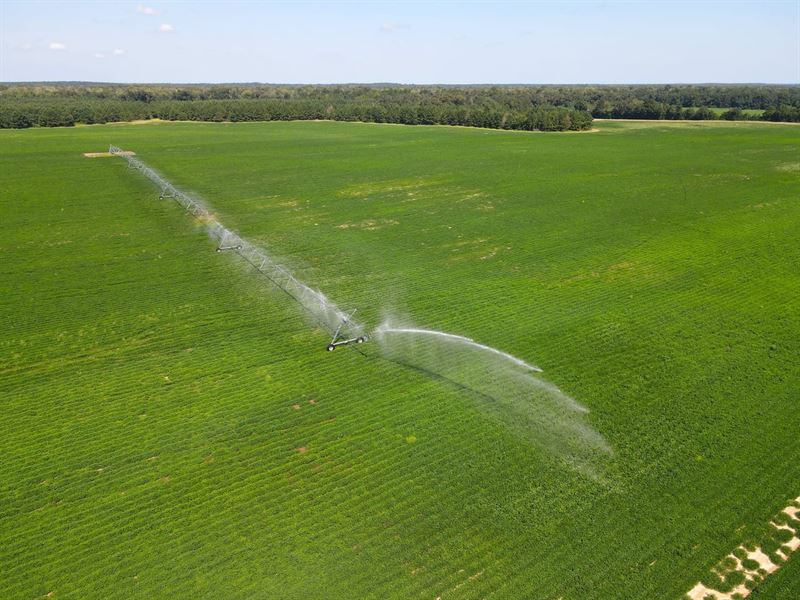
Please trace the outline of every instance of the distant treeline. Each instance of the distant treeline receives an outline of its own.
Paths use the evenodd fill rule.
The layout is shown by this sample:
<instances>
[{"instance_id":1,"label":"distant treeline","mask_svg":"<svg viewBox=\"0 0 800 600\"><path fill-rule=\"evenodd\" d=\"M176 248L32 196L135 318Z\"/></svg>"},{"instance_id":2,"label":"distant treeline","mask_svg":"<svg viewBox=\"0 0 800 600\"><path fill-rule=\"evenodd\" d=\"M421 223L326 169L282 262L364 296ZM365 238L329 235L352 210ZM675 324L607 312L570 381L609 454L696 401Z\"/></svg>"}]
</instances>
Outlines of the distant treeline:
<instances>
[{"instance_id":1,"label":"distant treeline","mask_svg":"<svg viewBox=\"0 0 800 600\"><path fill-rule=\"evenodd\" d=\"M168 120L231 121L317 119L415 124L438 124L546 131L582 130L590 127L592 118L769 120L774 121L800 121L800 86L773 85L503 86L411 86L387 84L361 85L282 85L260 84L212 85L137 85L74 83L0 85L0 128L19 128L37 126L67 126L79 123L101 123L156 118ZM753 114L754 108L764 114Z\"/></svg>"},{"instance_id":2,"label":"distant treeline","mask_svg":"<svg viewBox=\"0 0 800 600\"><path fill-rule=\"evenodd\" d=\"M229 100L155 100L151 101L110 99L46 97L47 98L4 100L0 106L0 128L14 128L64 126L150 119L202 121L220 122L310 120L315 119L420 125L442 124L503 129L553 131L582 130L591 128L592 118L588 112L562 107L530 107L525 110L516 110L494 105L481 105L469 107L420 102L403 104L354 102L341 100L334 103L296 99L276 100L239 99Z\"/></svg>"}]
</instances>

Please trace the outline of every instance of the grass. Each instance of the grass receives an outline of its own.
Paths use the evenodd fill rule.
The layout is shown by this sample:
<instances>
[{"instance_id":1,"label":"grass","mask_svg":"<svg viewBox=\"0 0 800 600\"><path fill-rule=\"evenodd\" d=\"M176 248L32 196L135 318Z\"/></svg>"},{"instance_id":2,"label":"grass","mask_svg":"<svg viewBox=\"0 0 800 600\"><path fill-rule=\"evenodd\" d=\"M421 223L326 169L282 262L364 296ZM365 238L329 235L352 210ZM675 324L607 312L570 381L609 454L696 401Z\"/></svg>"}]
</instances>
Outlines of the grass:
<instances>
[{"instance_id":1,"label":"grass","mask_svg":"<svg viewBox=\"0 0 800 600\"><path fill-rule=\"evenodd\" d=\"M741 109L742 113L747 116L751 116L760 117L764 113L764 109L751 109L745 108ZM712 112L719 116L731 109L730 108L720 107L708 107ZM700 107L698 107L692 107L696 109Z\"/></svg>"},{"instance_id":2,"label":"grass","mask_svg":"<svg viewBox=\"0 0 800 600\"><path fill-rule=\"evenodd\" d=\"M200 597L363 598L679 598L737 545L759 536L771 517L800 492L797 396L800 352L797 127L776 125L599 123L597 132L576 135L534 134L456 128L301 122L297 123L123 125L0 132L0 216L4 222L0 354L0 596L12 598ZM223 222L284 257L302 278L375 325L388 312L490 344L543 366L546 377L591 409L590 420L616 451L603 481L588 479L521 439L475 407L462 391L413 371L350 351L323 352L328 339L276 291L258 281L230 255L216 254L201 229L118 159L85 159L81 152L104 150L110 142L136 151L142 159L210 202ZM770 598L793 598L796 557L775 578Z\"/></svg>"}]
</instances>

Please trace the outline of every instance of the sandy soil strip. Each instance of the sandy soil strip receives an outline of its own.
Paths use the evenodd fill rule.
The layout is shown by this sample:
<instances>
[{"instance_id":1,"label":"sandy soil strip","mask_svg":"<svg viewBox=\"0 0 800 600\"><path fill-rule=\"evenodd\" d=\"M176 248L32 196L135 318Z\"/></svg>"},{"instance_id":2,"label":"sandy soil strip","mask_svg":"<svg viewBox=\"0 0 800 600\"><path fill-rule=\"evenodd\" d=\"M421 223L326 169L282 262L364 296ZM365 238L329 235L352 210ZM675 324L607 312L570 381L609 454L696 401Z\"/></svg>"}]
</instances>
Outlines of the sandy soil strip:
<instances>
[{"instance_id":1,"label":"sandy soil strip","mask_svg":"<svg viewBox=\"0 0 800 600\"><path fill-rule=\"evenodd\" d=\"M747 568L739 558L732 553L725 558L730 559L737 565L731 571L737 571L745 576L745 583L739 584L729 592L723 592L710 588L699 582L686 594L692 600L705 600L710 598L716 600L735 600L741 598L745 598L751 594L752 590L745 585L746 582L759 582L766 576L778 570L781 565L774 563L766 553L759 547L749 550L740 545L737 550L745 551L747 559L757 562L758 567L754 569ZM776 523L772 520L771 525L777 530L786 530L793 534L789 541L782 543L782 549L775 552L780 556L786 559L800 547L800 527L796 528L790 525ZM800 504L800 496L781 511L791 519L800 520L800 509L795 505ZM722 579L722 574L715 570L716 574Z\"/></svg>"},{"instance_id":2,"label":"sandy soil strip","mask_svg":"<svg viewBox=\"0 0 800 600\"><path fill-rule=\"evenodd\" d=\"M109 157L113 156L110 152L87 152L82 154L83 156L89 158ZM132 151L125 151L118 153L118 155L125 156L132 156L136 153Z\"/></svg>"}]
</instances>

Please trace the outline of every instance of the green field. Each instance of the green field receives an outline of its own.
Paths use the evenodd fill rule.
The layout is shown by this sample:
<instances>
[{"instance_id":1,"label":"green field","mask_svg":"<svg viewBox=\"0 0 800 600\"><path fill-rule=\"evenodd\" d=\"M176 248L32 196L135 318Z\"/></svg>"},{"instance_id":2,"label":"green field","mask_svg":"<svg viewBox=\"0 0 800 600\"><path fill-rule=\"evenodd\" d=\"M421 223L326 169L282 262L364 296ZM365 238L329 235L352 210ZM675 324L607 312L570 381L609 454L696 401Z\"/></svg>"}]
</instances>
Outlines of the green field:
<instances>
[{"instance_id":1,"label":"green field","mask_svg":"<svg viewBox=\"0 0 800 600\"><path fill-rule=\"evenodd\" d=\"M745 108L740 110L743 114L749 117L760 117L765 112L764 109L751 109ZM719 107L707 107L718 117L729 110L731 108ZM690 107L696 109L701 107Z\"/></svg>"},{"instance_id":2,"label":"green field","mask_svg":"<svg viewBox=\"0 0 800 600\"><path fill-rule=\"evenodd\" d=\"M800 494L800 270L800 127L752 123L598 123L594 132L561 134L324 122L116 125L0 132L1 289L0 393L0 598L374 598L679 599L737 544L763 538L771 518ZM328 333L312 326L296 305L246 268L234 254L217 254L202 228L119 158L83 158L82 152L104 151L110 142L131 150L174 182L209 202L222 222L284 259L301 278L375 326L388 314L495 346L541 366L545 377L591 410L588 420L614 450L598 478L587 476L483 411L466 389L380 358L373 350L324 352ZM794 556L751 597L790 600L800 596L800 556Z\"/></svg>"}]
</instances>

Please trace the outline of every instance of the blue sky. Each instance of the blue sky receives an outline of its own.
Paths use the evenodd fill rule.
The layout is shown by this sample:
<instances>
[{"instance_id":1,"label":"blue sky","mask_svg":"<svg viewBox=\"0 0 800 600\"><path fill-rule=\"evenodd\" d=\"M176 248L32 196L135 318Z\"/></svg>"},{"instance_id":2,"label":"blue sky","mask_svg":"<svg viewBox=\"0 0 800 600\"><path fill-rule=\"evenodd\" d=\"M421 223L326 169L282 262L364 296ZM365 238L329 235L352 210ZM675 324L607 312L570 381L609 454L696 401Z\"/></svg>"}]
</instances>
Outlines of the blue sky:
<instances>
[{"instance_id":1,"label":"blue sky","mask_svg":"<svg viewBox=\"0 0 800 600\"><path fill-rule=\"evenodd\" d=\"M800 0L748 2L295 2L20 2L0 0L0 81L82 80L124 82L249 82L312 83L357 82L446 83L511 83L800 82Z\"/></svg>"}]
</instances>

